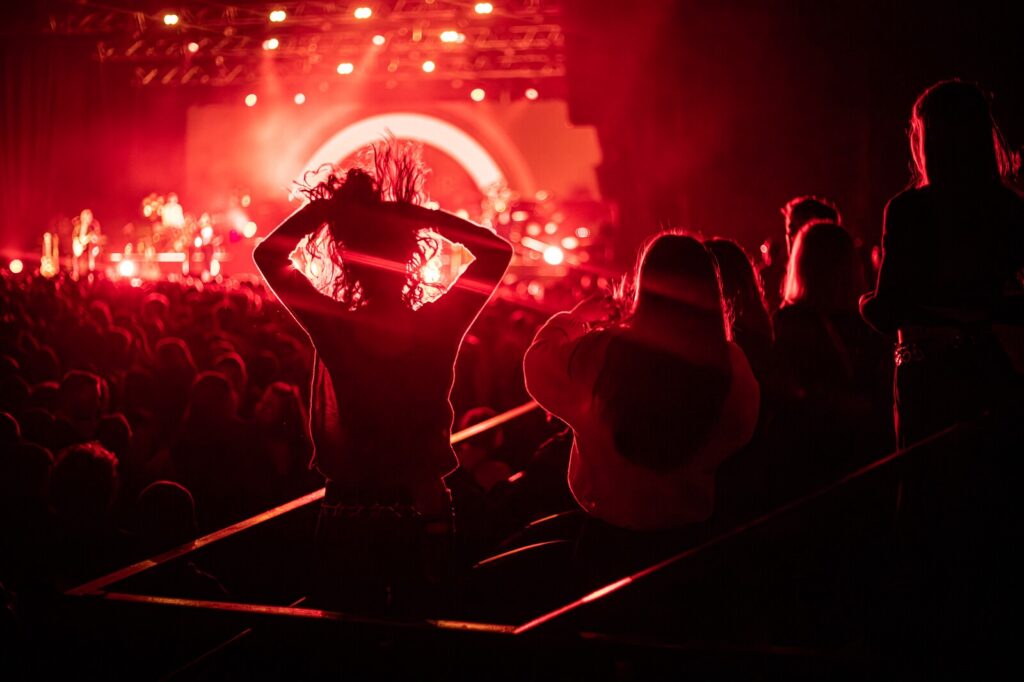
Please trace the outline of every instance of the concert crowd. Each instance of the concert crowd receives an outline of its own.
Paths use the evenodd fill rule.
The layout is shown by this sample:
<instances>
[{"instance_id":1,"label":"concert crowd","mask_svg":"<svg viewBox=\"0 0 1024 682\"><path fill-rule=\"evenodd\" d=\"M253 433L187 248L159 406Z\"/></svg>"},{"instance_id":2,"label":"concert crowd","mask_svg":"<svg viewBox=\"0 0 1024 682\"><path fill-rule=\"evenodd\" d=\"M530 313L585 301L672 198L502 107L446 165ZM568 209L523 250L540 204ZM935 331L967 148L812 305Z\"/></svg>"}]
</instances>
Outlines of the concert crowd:
<instances>
[{"instance_id":1,"label":"concert crowd","mask_svg":"<svg viewBox=\"0 0 1024 682\"><path fill-rule=\"evenodd\" d=\"M663 232L643 249L635 277L554 317L499 296L489 301L460 344L451 396L455 432L535 399L539 409L454 445L460 466L444 478L455 510L449 557L468 612L482 614L518 593L514 576L560 576L557 589L567 598L823 488L889 453L1020 399L1020 368L996 328L1012 322L1024 254L1024 203L1006 182L1008 160L983 141L994 130L988 110L973 87L950 81L924 93L913 118L924 129L951 111L958 122L976 116L983 133L978 154L946 157L938 134L916 141L917 183L889 202L879 258L855 241L838 208L826 198L799 196L788 203L773 235L775 260L751 259L744 247L706 227L700 232ZM302 316L297 322L265 284L148 281L136 286L120 280L4 274L0 282L0 582L3 586L5 636L14 637L29 613L55 594L318 489L325 479L311 464L310 392L318 390L314 354ZM193 565L179 577L205 598L230 598L232 578ZM505 571L489 556L552 537L565 542ZM880 518L897 514L902 489L887 479L865 491ZM397 407L389 417L399 430L407 414ZM970 237L957 232L965 216L974 222ZM352 503L341 490L335 506Z\"/></svg>"}]
</instances>

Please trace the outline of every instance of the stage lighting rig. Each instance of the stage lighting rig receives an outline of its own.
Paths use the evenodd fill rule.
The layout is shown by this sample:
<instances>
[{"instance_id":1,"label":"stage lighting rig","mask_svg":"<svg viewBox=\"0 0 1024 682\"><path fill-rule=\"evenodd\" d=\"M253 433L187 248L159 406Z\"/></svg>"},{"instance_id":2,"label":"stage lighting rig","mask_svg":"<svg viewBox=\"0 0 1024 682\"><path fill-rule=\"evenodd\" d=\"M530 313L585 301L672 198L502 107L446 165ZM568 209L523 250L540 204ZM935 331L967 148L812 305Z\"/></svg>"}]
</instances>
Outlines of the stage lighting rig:
<instances>
[{"instance_id":1,"label":"stage lighting rig","mask_svg":"<svg viewBox=\"0 0 1024 682\"><path fill-rule=\"evenodd\" d=\"M44 32L60 35L87 36L96 39L95 57L102 62L126 64L134 84L141 86L242 86L260 82L272 67L276 79L297 86L319 76L327 80L339 63L357 64L361 82L401 87L426 83L451 97L465 97L467 92L448 85L453 82L477 83L493 92L519 93L542 82L545 94L564 90L565 56L561 3L557 0L511 0L494 3L455 3L424 0L382 0L378 2L305 2L241 3L183 0L152 13L139 10L140 3L120 0L53 3ZM265 50L273 51L274 59L268 68ZM424 64L437 64L434 74Z\"/></svg>"}]
</instances>

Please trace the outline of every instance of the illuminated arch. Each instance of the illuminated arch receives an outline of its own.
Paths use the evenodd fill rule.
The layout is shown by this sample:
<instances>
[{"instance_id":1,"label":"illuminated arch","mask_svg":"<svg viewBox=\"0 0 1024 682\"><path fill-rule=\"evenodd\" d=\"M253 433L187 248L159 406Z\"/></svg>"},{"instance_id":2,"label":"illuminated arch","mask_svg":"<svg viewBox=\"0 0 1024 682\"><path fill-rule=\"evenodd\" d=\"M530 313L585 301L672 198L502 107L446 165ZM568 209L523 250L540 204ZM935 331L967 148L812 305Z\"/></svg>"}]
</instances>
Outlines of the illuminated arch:
<instances>
[{"instance_id":1,"label":"illuminated arch","mask_svg":"<svg viewBox=\"0 0 1024 682\"><path fill-rule=\"evenodd\" d=\"M505 175L489 152L478 142L458 127L439 118L417 113L398 112L372 116L349 125L334 135L325 143L317 149L303 168L315 168L324 163L337 162L372 143L379 142L388 131L398 138L412 140L433 146L448 154L464 168L481 191L485 192L492 187L506 184Z\"/></svg>"}]
</instances>

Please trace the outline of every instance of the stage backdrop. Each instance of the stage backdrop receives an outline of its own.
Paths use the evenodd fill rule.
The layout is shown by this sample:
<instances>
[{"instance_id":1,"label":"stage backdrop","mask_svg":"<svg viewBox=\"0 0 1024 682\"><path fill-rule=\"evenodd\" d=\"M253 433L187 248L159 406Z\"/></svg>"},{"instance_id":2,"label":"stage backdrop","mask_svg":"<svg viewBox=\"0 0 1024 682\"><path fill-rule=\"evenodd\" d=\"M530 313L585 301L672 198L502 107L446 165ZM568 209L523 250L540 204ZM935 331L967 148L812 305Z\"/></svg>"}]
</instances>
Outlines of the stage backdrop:
<instances>
[{"instance_id":1,"label":"stage backdrop","mask_svg":"<svg viewBox=\"0 0 1024 682\"><path fill-rule=\"evenodd\" d=\"M300 106L288 101L246 107L240 100L237 104L207 104L189 108L187 120L185 195L194 205L185 210L219 210L229 198L243 192L251 195L254 203L282 204L302 171L344 158L362 144L381 140L387 132L424 141L424 160L433 168L427 189L445 209L471 208L487 185L503 183L516 194L531 198L540 190L557 197L598 198L595 167L600 163L600 149L595 131L588 126L570 126L565 101L521 101L509 103L429 102L388 105L307 102Z\"/></svg>"}]
</instances>

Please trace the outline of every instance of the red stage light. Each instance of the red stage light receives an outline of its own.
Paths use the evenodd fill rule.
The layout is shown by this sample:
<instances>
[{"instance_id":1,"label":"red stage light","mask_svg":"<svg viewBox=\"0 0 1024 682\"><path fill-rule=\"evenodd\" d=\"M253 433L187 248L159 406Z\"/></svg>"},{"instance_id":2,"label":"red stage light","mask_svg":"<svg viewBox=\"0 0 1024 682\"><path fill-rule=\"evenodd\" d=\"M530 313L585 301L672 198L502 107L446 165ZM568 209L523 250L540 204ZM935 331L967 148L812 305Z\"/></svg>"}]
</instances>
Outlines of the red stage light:
<instances>
[{"instance_id":1,"label":"red stage light","mask_svg":"<svg viewBox=\"0 0 1024 682\"><path fill-rule=\"evenodd\" d=\"M163 23L167 26L173 26L179 24L179 17L177 14L170 13L163 15Z\"/></svg>"},{"instance_id":2,"label":"red stage light","mask_svg":"<svg viewBox=\"0 0 1024 682\"><path fill-rule=\"evenodd\" d=\"M436 66L433 61L428 60L423 62L422 66L422 70L427 73L431 73L435 70Z\"/></svg>"},{"instance_id":3,"label":"red stage light","mask_svg":"<svg viewBox=\"0 0 1024 682\"><path fill-rule=\"evenodd\" d=\"M354 66L352 63L344 62L339 64L337 68L337 72L342 75L348 75L354 72Z\"/></svg>"},{"instance_id":4,"label":"red stage light","mask_svg":"<svg viewBox=\"0 0 1024 682\"><path fill-rule=\"evenodd\" d=\"M254 93L249 93L245 98L245 102L246 106L251 107L255 106L257 102L257 97Z\"/></svg>"},{"instance_id":5,"label":"red stage light","mask_svg":"<svg viewBox=\"0 0 1024 682\"><path fill-rule=\"evenodd\" d=\"M494 8L492 3L486 2L475 3L474 10L477 14L491 14Z\"/></svg>"},{"instance_id":6,"label":"red stage light","mask_svg":"<svg viewBox=\"0 0 1024 682\"><path fill-rule=\"evenodd\" d=\"M354 10L353 15L356 19L367 19L371 17L373 13L371 8L363 6L364 7L358 7Z\"/></svg>"},{"instance_id":7,"label":"red stage light","mask_svg":"<svg viewBox=\"0 0 1024 682\"><path fill-rule=\"evenodd\" d=\"M201 48L197 42L190 42L187 46L187 50L191 53L196 53Z\"/></svg>"},{"instance_id":8,"label":"red stage light","mask_svg":"<svg viewBox=\"0 0 1024 682\"><path fill-rule=\"evenodd\" d=\"M279 40L276 38L271 38L263 41L262 46L264 50L276 50L279 46Z\"/></svg>"},{"instance_id":9,"label":"red stage light","mask_svg":"<svg viewBox=\"0 0 1024 682\"><path fill-rule=\"evenodd\" d=\"M564 259L564 254L561 248L554 246L549 246L543 250L543 258L545 262L551 265L560 265Z\"/></svg>"},{"instance_id":10,"label":"red stage light","mask_svg":"<svg viewBox=\"0 0 1024 682\"><path fill-rule=\"evenodd\" d=\"M242 233L245 238L250 238L254 237L257 231L257 224L253 221L247 221L243 228Z\"/></svg>"},{"instance_id":11,"label":"red stage light","mask_svg":"<svg viewBox=\"0 0 1024 682\"><path fill-rule=\"evenodd\" d=\"M269 19L271 22L278 23L282 22L286 19L287 15L285 10L278 9L271 11L269 15Z\"/></svg>"},{"instance_id":12,"label":"red stage light","mask_svg":"<svg viewBox=\"0 0 1024 682\"><path fill-rule=\"evenodd\" d=\"M9 263L9 268L10 272L14 274L18 274L22 272L24 268L23 262L19 259L12 259Z\"/></svg>"},{"instance_id":13,"label":"red stage light","mask_svg":"<svg viewBox=\"0 0 1024 682\"><path fill-rule=\"evenodd\" d=\"M485 90L481 88L476 88L471 91L470 96L473 101L480 102L484 100L486 96Z\"/></svg>"},{"instance_id":14,"label":"red stage light","mask_svg":"<svg viewBox=\"0 0 1024 682\"><path fill-rule=\"evenodd\" d=\"M524 95L528 100L534 100L538 99L539 95L538 91L534 88L529 88L525 90Z\"/></svg>"},{"instance_id":15,"label":"red stage light","mask_svg":"<svg viewBox=\"0 0 1024 682\"><path fill-rule=\"evenodd\" d=\"M446 30L440 33L440 41L447 43L462 43L465 39L465 35L455 30Z\"/></svg>"},{"instance_id":16,"label":"red stage light","mask_svg":"<svg viewBox=\"0 0 1024 682\"><path fill-rule=\"evenodd\" d=\"M301 105L305 103L306 99L305 95L302 93L296 93L293 98L296 105Z\"/></svg>"},{"instance_id":17,"label":"red stage light","mask_svg":"<svg viewBox=\"0 0 1024 682\"><path fill-rule=\"evenodd\" d=\"M386 37L380 34L378 34L373 36L372 43L377 46L383 46L386 42Z\"/></svg>"}]
</instances>

